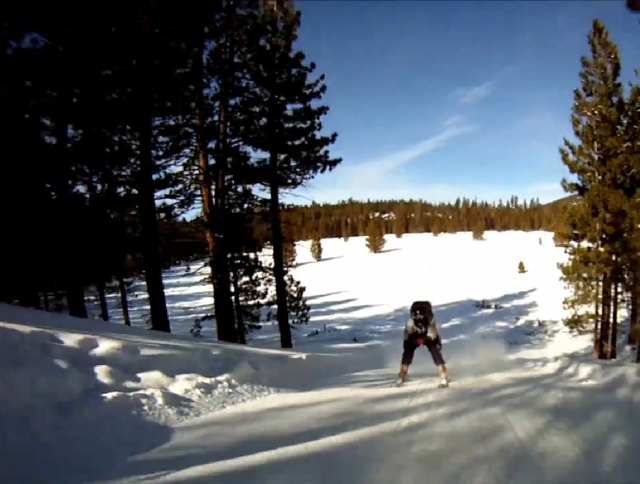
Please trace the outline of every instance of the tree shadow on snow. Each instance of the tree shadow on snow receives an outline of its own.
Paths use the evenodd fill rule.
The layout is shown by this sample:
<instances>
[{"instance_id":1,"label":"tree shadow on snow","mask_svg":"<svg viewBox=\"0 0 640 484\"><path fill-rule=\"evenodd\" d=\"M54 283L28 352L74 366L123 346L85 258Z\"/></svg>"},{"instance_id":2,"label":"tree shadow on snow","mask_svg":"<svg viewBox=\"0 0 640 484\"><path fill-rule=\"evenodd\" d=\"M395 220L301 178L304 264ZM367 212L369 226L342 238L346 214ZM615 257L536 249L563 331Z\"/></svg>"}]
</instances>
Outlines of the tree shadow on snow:
<instances>
[{"instance_id":1,"label":"tree shadow on snow","mask_svg":"<svg viewBox=\"0 0 640 484\"><path fill-rule=\"evenodd\" d=\"M485 309L477 308L475 300L467 299L444 304L438 304L434 302L434 312L444 340L450 341L473 336L479 338L492 334L499 334L507 330L516 319L524 317L537 308L537 302L527 299L535 290L530 290L507 294L490 301L499 305L501 309ZM356 317L343 312L353 312L357 310L375 307L371 305L365 305L341 307L343 305L355 301L355 298L338 301L332 301L319 305L311 305L312 322L316 313L325 316L336 314L344 314L342 321L354 325L358 325L368 329L378 337L388 335L390 341L402 336L402 330L409 316L409 308L411 301L407 301L407 306L387 313L374 316Z\"/></svg>"},{"instance_id":2,"label":"tree shadow on snow","mask_svg":"<svg viewBox=\"0 0 640 484\"><path fill-rule=\"evenodd\" d=\"M327 257L319 259L318 261L314 260L299 263L295 264L294 268L297 268L305 266L310 264L314 264L318 263L327 262L335 260L341 259L345 256L341 255L339 256Z\"/></svg>"},{"instance_id":3,"label":"tree shadow on snow","mask_svg":"<svg viewBox=\"0 0 640 484\"><path fill-rule=\"evenodd\" d=\"M307 303L311 305L316 304L315 301L322 299L344 294L345 291L333 291L331 292L325 293L307 297L306 298Z\"/></svg>"},{"instance_id":4,"label":"tree shadow on snow","mask_svg":"<svg viewBox=\"0 0 640 484\"><path fill-rule=\"evenodd\" d=\"M346 299L313 305L311 320L320 322L301 327L296 339L295 350L317 349L294 364L282 359L274 360L267 369L259 362L246 362L251 369L240 374L249 382L296 391L307 391L339 385L378 388L388 386L398 372L402 351L403 330L409 307L374 316L358 317L356 312L373 306L342 306L356 300ZM453 379L460 379L491 374L511 368L515 363L507 357L510 350L510 340L516 316L526 315L537 307L535 301L526 300L532 291L524 291L505 295L493 300L506 307L496 310L476 309L474 300L465 300L434 306L434 311L439 322L444 346L442 351ZM416 353L410 374L418 380L436 378L437 370L427 350L421 347ZM339 315L340 319L334 321L346 330L324 334L322 317L327 317L327 328L331 325L331 315ZM319 331L318 335L306 336L315 329ZM312 318L319 313L320 318Z\"/></svg>"},{"instance_id":5,"label":"tree shadow on snow","mask_svg":"<svg viewBox=\"0 0 640 484\"><path fill-rule=\"evenodd\" d=\"M364 304L366 305L360 304L353 305L359 300L355 298L347 298L344 299L321 303L314 303L310 304L310 318L314 323L321 322L328 322L332 316L340 315L343 318L348 318L350 314L360 310L370 308L372 305Z\"/></svg>"},{"instance_id":6,"label":"tree shadow on snow","mask_svg":"<svg viewBox=\"0 0 640 484\"><path fill-rule=\"evenodd\" d=\"M512 484L582 482L629 483L637 473L636 463L638 432L628 424L639 416L640 384L621 375L596 386L572 385L566 381L565 366L545 374L495 375L444 390L430 390L423 386L381 391L354 390L347 394L317 392L307 400L253 408L207 417L177 428L176 444L149 453L143 461L132 462L126 470L128 475L178 472L189 469L189 483L196 484L218 481L230 484L254 482L257 474L262 481L289 484L307 483L344 482L371 484L395 482L423 482L426 473L431 484L444 484L454 482L508 482Z\"/></svg>"},{"instance_id":7,"label":"tree shadow on snow","mask_svg":"<svg viewBox=\"0 0 640 484\"><path fill-rule=\"evenodd\" d=\"M402 248L390 248L386 249L383 249L378 252L378 254L389 253L402 250L400 249Z\"/></svg>"}]
</instances>

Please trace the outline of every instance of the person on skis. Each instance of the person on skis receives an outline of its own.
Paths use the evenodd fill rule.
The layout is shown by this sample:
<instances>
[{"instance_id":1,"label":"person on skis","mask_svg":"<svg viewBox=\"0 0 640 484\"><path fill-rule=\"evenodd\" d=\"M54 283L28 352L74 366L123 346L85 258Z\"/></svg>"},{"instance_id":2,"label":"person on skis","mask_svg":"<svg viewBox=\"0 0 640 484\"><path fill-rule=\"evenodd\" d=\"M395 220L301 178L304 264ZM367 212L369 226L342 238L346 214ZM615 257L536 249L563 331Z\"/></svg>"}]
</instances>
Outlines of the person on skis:
<instances>
[{"instance_id":1,"label":"person on skis","mask_svg":"<svg viewBox=\"0 0 640 484\"><path fill-rule=\"evenodd\" d=\"M411 305L410 312L410 317L404 329L403 351L398 383L401 384L405 381L408 373L409 367L412 363L415 351L421 346L425 346L430 353L435 364L438 368L441 381L439 387L446 387L449 383L445 361L442 355L442 344L431 303L428 301L416 301Z\"/></svg>"}]
</instances>

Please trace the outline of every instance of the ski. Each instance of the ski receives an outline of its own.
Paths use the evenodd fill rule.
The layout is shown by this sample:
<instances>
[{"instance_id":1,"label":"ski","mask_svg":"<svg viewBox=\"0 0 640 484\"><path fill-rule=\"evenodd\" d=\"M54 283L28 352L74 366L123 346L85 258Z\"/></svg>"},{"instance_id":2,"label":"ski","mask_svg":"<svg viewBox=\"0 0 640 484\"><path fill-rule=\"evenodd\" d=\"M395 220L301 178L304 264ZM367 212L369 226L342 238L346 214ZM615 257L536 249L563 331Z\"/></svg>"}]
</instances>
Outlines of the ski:
<instances>
[{"instance_id":1,"label":"ski","mask_svg":"<svg viewBox=\"0 0 640 484\"><path fill-rule=\"evenodd\" d=\"M392 385L392 387L397 387L397 388L405 386L412 383L412 381L410 380L405 380L404 382L396 380ZM450 383L443 383L441 382L435 387L440 389L443 388L448 388L450 387Z\"/></svg>"}]
</instances>

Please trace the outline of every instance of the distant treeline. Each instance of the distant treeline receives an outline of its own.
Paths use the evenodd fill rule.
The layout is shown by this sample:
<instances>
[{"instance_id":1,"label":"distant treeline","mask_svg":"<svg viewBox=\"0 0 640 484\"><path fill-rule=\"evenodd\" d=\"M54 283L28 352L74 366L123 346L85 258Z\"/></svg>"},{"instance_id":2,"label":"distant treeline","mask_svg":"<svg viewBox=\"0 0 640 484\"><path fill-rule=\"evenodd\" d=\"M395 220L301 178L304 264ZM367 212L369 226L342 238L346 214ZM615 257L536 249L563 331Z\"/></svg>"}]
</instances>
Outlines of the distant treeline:
<instances>
[{"instance_id":1,"label":"distant treeline","mask_svg":"<svg viewBox=\"0 0 640 484\"><path fill-rule=\"evenodd\" d=\"M321 238L347 238L367 235L367 227L371 224L380 224L385 234L430 233L454 233L464 231L499 231L518 230L529 231L542 230L553 231L557 220L561 219L566 203L541 204L537 199L521 200L514 196L510 200L491 203L461 198L452 203L435 204L418 200L359 201L351 200L333 204L313 204L306 206L287 206L282 215L285 237L288 242ZM175 220L169 223L165 222L163 233L164 260L173 262L203 257L207 255L206 237L200 217L190 220ZM256 216L254 228L255 237L264 246L268 241L268 226L262 217Z\"/></svg>"}]
</instances>

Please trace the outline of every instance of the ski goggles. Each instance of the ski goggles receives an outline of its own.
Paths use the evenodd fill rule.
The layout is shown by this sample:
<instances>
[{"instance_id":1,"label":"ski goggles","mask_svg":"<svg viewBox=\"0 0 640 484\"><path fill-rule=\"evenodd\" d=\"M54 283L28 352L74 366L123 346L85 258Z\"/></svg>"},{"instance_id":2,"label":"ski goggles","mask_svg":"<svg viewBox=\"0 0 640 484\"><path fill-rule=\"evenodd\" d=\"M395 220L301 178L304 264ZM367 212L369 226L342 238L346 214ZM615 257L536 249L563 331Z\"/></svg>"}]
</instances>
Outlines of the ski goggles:
<instances>
[{"instance_id":1,"label":"ski goggles","mask_svg":"<svg viewBox=\"0 0 640 484\"><path fill-rule=\"evenodd\" d=\"M433 316L429 316L422 314L414 314L412 315L413 319L417 320L432 319Z\"/></svg>"}]
</instances>

